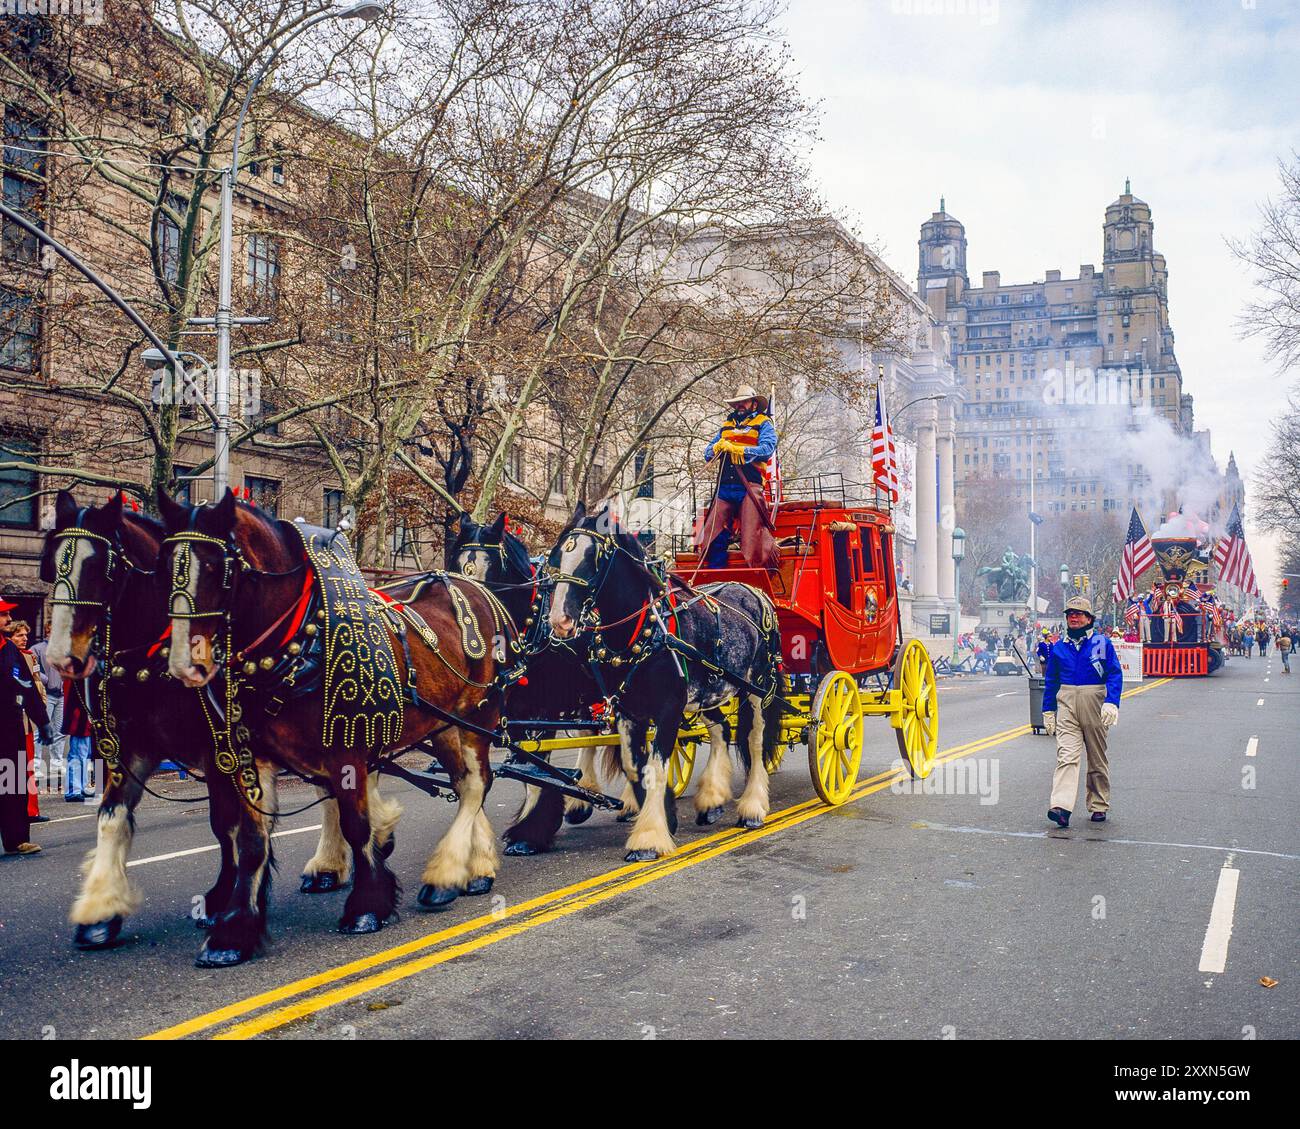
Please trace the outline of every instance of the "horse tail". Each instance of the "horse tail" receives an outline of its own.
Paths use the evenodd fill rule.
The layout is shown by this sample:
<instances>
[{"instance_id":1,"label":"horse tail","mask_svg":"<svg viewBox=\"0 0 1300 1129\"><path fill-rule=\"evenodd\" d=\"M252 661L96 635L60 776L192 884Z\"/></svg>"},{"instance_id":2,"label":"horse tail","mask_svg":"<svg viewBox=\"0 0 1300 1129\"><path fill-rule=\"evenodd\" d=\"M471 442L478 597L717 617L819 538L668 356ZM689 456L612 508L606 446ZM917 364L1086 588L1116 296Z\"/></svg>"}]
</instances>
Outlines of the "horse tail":
<instances>
[{"instance_id":1,"label":"horse tail","mask_svg":"<svg viewBox=\"0 0 1300 1129\"><path fill-rule=\"evenodd\" d=\"M625 777L622 761L621 747L617 745L606 745L600 747L598 757L598 775L605 781L616 781Z\"/></svg>"}]
</instances>

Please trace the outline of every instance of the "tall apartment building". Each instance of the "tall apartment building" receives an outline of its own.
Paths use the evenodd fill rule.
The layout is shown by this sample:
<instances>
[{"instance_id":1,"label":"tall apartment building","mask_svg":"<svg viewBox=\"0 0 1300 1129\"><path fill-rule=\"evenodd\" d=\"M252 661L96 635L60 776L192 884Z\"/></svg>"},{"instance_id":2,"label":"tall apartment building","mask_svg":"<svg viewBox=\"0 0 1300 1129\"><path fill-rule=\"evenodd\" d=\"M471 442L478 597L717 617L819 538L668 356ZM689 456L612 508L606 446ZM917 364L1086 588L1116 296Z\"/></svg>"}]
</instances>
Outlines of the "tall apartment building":
<instances>
[{"instance_id":1,"label":"tall apartment building","mask_svg":"<svg viewBox=\"0 0 1300 1129\"><path fill-rule=\"evenodd\" d=\"M938 321L951 329L958 385L965 391L957 422L956 476L958 483L975 476L1009 480L1017 497L1029 502L1032 467L1036 509L1043 513L1083 510L1123 512L1149 481L1143 466L1126 455L1134 446L1122 437L1134 427L1137 404L1166 419L1175 434L1192 437L1193 398L1184 392L1169 319L1166 261L1154 247L1151 208L1132 194L1126 182L1124 194L1107 207L1104 220L1102 270L1083 263L1075 277L1062 278L1060 269L1047 270L1042 281L1004 284L997 270L985 271L978 287L967 276L967 241L964 225L941 206L920 229L918 292Z\"/></svg>"}]
</instances>

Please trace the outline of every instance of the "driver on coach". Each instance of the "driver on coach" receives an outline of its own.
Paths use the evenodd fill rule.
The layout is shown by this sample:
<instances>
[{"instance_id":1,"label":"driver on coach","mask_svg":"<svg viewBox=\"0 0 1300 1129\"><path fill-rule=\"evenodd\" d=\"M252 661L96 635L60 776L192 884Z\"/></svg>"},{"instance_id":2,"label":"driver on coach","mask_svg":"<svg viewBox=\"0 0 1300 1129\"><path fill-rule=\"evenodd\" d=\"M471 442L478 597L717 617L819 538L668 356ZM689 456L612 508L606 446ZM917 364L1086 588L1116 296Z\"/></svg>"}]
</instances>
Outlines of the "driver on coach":
<instances>
[{"instance_id":1,"label":"driver on coach","mask_svg":"<svg viewBox=\"0 0 1300 1129\"><path fill-rule=\"evenodd\" d=\"M1047 819L1065 829L1077 799L1081 757L1086 753L1088 768L1086 780L1087 806L1093 822L1104 822L1111 802L1107 753L1108 730L1117 722L1124 676L1111 639L1095 631L1091 601L1078 595L1065 603L1067 634L1048 649L1042 709L1046 731L1057 738L1057 759Z\"/></svg>"},{"instance_id":2,"label":"driver on coach","mask_svg":"<svg viewBox=\"0 0 1300 1129\"><path fill-rule=\"evenodd\" d=\"M743 479L758 486L761 491L777 446L777 435L772 420L767 414L768 400L751 386L742 385L734 397L724 400L732 408L705 452L706 463L717 457L724 458L715 504L725 503L726 525L714 536L707 549L705 564L707 568L726 568L727 550L733 527L747 493Z\"/></svg>"}]
</instances>

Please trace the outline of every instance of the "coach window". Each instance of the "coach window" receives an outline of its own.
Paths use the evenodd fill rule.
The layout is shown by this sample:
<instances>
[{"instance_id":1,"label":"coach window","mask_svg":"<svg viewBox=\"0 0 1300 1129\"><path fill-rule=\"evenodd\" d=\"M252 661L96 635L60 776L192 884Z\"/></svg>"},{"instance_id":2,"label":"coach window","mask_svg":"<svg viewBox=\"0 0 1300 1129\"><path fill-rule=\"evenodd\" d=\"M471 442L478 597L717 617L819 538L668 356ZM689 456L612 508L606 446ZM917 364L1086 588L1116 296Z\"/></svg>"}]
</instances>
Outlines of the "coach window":
<instances>
[{"instance_id":1,"label":"coach window","mask_svg":"<svg viewBox=\"0 0 1300 1129\"><path fill-rule=\"evenodd\" d=\"M835 599L846 608L852 608L853 568L853 549L851 539L852 529L833 529L831 533L832 541L832 553L835 583Z\"/></svg>"},{"instance_id":2,"label":"coach window","mask_svg":"<svg viewBox=\"0 0 1300 1129\"><path fill-rule=\"evenodd\" d=\"M863 578L869 581L877 581L881 580L878 535L874 527L862 524L859 528L861 569Z\"/></svg>"}]
</instances>

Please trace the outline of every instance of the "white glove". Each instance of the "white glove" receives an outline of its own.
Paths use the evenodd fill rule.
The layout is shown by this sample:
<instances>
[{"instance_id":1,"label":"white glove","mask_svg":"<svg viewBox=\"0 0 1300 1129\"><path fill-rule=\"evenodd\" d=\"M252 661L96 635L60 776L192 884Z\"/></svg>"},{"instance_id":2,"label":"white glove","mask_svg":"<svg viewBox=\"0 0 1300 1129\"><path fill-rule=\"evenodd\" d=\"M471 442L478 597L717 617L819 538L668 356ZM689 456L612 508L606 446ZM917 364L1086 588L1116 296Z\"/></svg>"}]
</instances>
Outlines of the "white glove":
<instances>
[{"instance_id":1,"label":"white glove","mask_svg":"<svg viewBox=\"0 0 1300 1129\"><path fill-rule=\"evenodd\" d=\"M1055 735L1057 726L1057 717L1055 712L1046 712L1043 714L1044 728L1049 736Z\"/></svg>"},{"instance_id":2,"label":"white glove","mask_svg":"<svg viewBox=\"0 0 1300 1129\"><path fill-rule=\"evenodd\" d=\"M1111 703L1105 703L1101 708L1100 715L1102 726L1107 730L1111 729L1118 722L1119 714L1118 706Z\"/></svg>"}]
</instances>

